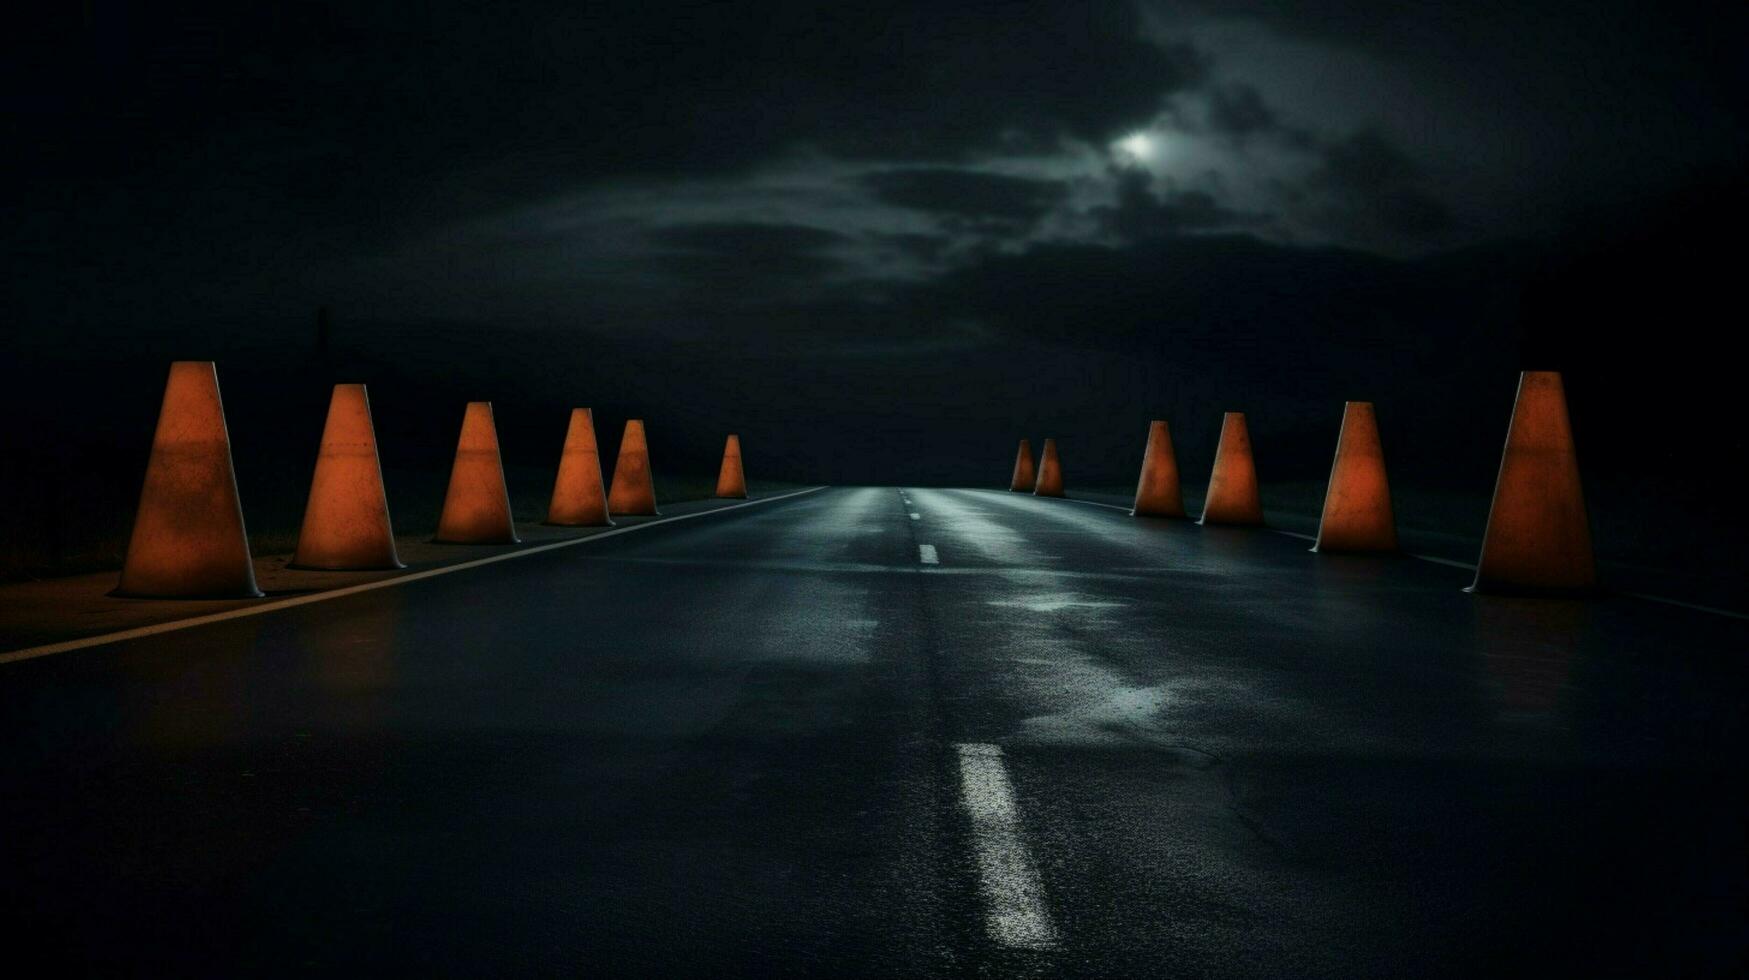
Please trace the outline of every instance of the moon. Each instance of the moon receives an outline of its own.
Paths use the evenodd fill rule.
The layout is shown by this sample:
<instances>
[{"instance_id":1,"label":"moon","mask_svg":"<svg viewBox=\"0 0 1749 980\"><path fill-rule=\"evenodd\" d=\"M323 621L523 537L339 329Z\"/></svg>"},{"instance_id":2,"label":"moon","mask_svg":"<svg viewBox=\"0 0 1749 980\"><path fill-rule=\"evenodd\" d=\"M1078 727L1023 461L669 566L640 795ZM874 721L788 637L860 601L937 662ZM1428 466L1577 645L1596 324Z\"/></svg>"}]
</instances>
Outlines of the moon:
<instances>
[{"instance_id":1,"label":"moon","mask_svg":"<svg viewBox=\"0 0 1749 980\"><path fill-rule=\"evenodd\" d=\"M1113 146L1119 156L1135 163L1146 164L1156 160L1160 152L1159 142L1155 136L1146 131L1138 131L1116 141Z\"/></svg>"}]
</instances>

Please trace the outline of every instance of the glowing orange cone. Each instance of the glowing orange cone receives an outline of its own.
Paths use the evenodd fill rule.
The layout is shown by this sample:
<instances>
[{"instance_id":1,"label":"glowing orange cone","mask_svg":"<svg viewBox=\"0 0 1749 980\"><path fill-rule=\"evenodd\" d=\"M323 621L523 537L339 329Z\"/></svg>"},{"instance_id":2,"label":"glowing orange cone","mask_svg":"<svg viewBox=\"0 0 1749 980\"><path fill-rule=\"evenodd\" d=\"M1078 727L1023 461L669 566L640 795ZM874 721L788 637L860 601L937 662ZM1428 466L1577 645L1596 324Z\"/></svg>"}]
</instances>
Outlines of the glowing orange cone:
<instances>
[{"instance_id":1,"label":"glowing orange cone","mask_svg":"<svg viewBox=\"0 0 1749 980\"><path fill-rule=\"evenodd\" d=\"M1523 371L1471 592L1581 593L1595 588L1596 579L1592 546L1561 374L1556 371Z\"/></svg>"},{"instance_id":2,"label":"glowing orange cone","mask_svg":"<svg viewBox=\"0 0 1749 980\"><path fill-rule=\"evenodd\" d=\"M490 402L469 402L466 408L457 450L435 540L442 543L500 544L517 542Z\"/></svg>"},{"instance_id":3,"label":"glowing orange cone","mask_svg":"<svg viewBox=\"0 0 1749 980\"><path fill-rule=\"evenodd\" d=\"M1037 496L1064 497L1063 481L1057 447L1053 439L1047 438L1043 446L1037 479L1033 492Z\"/></svg>"},{"instance_id":4,"label":"glowing orange cone","mask_svg":"<svg viewBox=\"0 0 1749 980\"><path fill-rule=\"evenodd\" d=\"M587 408L574 408L571 414L558 472L546 519L546 524L564 526L611 526L591 410Z\"/></svg>"},{"instance_id":5,"label":"glowing orange cone","mask_svg":"<svg viewBox=\"0 0 1749 980\"><path fill-rule=\"evenodd\" d=\"M1225 416L1201 520L1202 524L1260 525L1264 522L1245 414L1229 411Z\"/></svg>"},{"instance_id":6,"label":"glowing orange cone","mask_svg":"<svg viewBox=\"0 0 1749 980\"><path fill-rule=\"evenodd\" d=\"M608 500L610 513L618 515L658 515L655 498L646 437L642 420L628 420L623 433Z\"/></svg>"},{"instance_id":7,"label":"glowing orange cone","mask_svg":"<svg viewBox=\"0 0 1749 980\"><path fill-rule=\"evenodd\" d=\"M746 499L747 491L742 462L741 451L738 435L730 434L727 438L715 493L717 498L729 498Z\"/></svg>"},{"instance_id":8,"label":"glowing orange cone","mask_svg":"<svg viewBox=\"0 0 1749 980\"><path fill-rule=\"evenodd\" d=\"M1019 446L1012 476L1010 490L1016 492L1032 492L1036 483L1037 475L1029 440L1023 438L1019 442Z\"/></svg>"},{"instance_id":9,"label":"glowing orange cone","mask_svg":"<svg viewBox=\"0 0 1749 980\"><path fill-rule=\"evenodd\" d=\"M292 567L316 569L391 569L404 567L397 556L366 390L363 384L339 384L334 387Z\"/></svg>"},{"instance_id":10,"label":"glowing orange cone","mask_svg":"<svg viewBox=\"0 0 1749 980\"><path fill-rule=\"evenodd\" d=\"M116 594L134 598L259 597L237 489L214 363L183 361L171 364L140 500Z\"/></svg>"},{"instance_id":11,"label":"glowing orange cone","mask_svg":"<svg viewBox=\"0 0 1749 980\"><path fill-rule=\"evenodd\" d=\"M1374 408L1371 402L1347 402L1317 537L1313 552L1389 552L1398 549L1392 505Z\"/></svg>"},{"instance_id":12,"label":"glowing orange cone","mask_svg":"<svg viewBox=\"0 0 1749 980\"><path fill-rule=\"evenodd\" d=\"M1185 517L1179 475L1168 426L1165 421L1155 420L1150 425L1141 471L1131 516Z\"/></svg>"}]
</instances>

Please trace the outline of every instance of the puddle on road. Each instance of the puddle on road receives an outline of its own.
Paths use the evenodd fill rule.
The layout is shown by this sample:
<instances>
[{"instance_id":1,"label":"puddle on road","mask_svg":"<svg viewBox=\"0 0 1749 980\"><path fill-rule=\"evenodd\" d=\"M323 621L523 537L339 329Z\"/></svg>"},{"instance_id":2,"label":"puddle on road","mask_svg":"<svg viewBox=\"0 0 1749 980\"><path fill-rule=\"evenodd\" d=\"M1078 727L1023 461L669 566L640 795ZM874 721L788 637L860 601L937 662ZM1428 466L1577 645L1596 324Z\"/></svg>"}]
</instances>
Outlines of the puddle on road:
<instances>
[{"instance_id":1,"label":"puddle on road","mask_svg":"<svg viewBox=\"0 0 1749 980\"><path fill-rule=\"evenodd\" d=\"M811 616L794 623L787 622L765 626L750 647L754 659L761 662L786 661L837 667L867 664L873 661L875 641L880 629L880 620L871 618L837 618L829 616Z\"/></svg>"},{"instance_id":2,"label":"puddle on road","mask_svg":"<svg viewBox=\"0 0 1749 980\"><path fill-rule=\"evenodd\" d=\"M1159 723L1167 707L1170 693L1166 685L1152 687L1117 687L1107 691L1096 700L1083 701L1061 712L1027 718L1021 724L1031 738L1076 744L1123 742L1154 739L1165 734Z\"/></svg>"},{"instance_id":3,"label":"puddle on road","mask_svg":"<svg viewBox=\"0 0 1749 980\"><path fill-rule=\"evenodd\" d=\"M1169 684L1137 685L1092 657L1060 651L1053 656L1018 659L1014 663L1026 666L1022 677L1031 702L1047 710L1021 721L1022 739L1035 743L1074 745L1162 742L1170 739L1163 723L1174 698Z\"/></svg>"},{"instance_id":4,"label":"puddle on road","mask_svg":"<svg viewBox=\"0 0 1749 980\"><path fill-rule=\"evenodd\" d=\"M1019 531L992 519L989 511L943 497L940 501L931 501L930 519L959 545L971 545L972 550L987 561L1000 565L1047 566L1055 564L1057 556L1041 551L1038 541L1029 541Z\"/></svg>"},{"instance_id":5,"label":"puddle on road","mask_svg":"<svg viewBox=\"0 0 1749 980\"><path fill-rule=\"evenodd\" d=\"M1033 612L1053 613L1068 609L1108 609L1126 607L1128 603L1096 599L1085 594L1067 593L1043 593L1000 600L987 600L986 604L999 607L1018 608Z\"/></svg>"}]
</instances>

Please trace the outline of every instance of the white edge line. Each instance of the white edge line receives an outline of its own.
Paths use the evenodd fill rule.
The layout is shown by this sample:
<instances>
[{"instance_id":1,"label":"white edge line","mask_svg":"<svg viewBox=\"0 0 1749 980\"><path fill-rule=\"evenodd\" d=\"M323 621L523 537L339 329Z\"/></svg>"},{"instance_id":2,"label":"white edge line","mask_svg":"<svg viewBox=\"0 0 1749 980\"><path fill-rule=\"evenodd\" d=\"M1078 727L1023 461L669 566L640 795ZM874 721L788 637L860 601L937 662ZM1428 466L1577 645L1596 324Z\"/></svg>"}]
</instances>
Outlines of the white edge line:
<instances>
[{"instance_id":1,"label":"white edge line","mask_svg":"<svg viewBox=\"0 0 1749 980\"><path fill-rule=\"evenodd\" d=\"M1423 561L1471 571L1475 571L1475 564L1447 558L1413 553L1403 553L1408 557Z\"/></svg>"},{"instance_id":2,"label":"white edge line","mask_svg":"<svg viewBox=\"0 0 1749 980\"><path fill-rule=\"evenodd\" d=\"M1070 497L1057 498L1077 503L1117 510L1129 514L1133 508L1096 501Z\"/></svg>"},{"instance_id":3,"label":"white edge line","mask_svg":"<svg viewBox=\"0 0 1749 980\"><path fill-rule=\"evenodd\" d=\"M1749 614L1670 598L1635 592L1622 592L1616 594L1637 599L1742 620L1749 620Z\"/></svg>"},{"instance_id":4,"label":"white edge line","mask_svg":"<svg viewBox=\"0 0 1749 980\"><path fill-rule=\"evenodd\" d=\"M1623 591L1610 594L1741 620L1749 620L1749 614L1645 593ZM1404 552L1404 557L1450 567L1474 571L1476 564L1428 555ZM1101 502L1070 497L1058 499L1116 510L1129 514L1131 508ZM1265 526L1264 530L1304 540L1316 541L1316 536ZM998 492L976 488L989 493Z\"/></svg>"},{"instance_id":5,"label":"white edge line","mask_svg":"<svg viewBox=\"0 0 1749 980\"><path fill-rule=\"evenodd\" d=\"M788 493L617 528L585 536L534 546L496 555L359 584L311 593L185 619L150 625L127 630L0 653L0 665L147 637L267 613L431 578L616 536L666 524L774 502L823 490L827 486L818 486Z\"/></svg>"},{"instance_id":6,"label":"white edge line","mask_svg":"<svg viewBox=\"0 0 1749 980\"><path fill-rule=\"evenodd\" d=\"M1022 837L1022 823L1000 747L994 744L960 743L954 745L959 763L962 806L971 825L981 887L986 904L985 923L991 938L1004 947L1047 951L1058 944L1058 933L1049 915L1037 866Z\"/></svg>"}]
</instances>

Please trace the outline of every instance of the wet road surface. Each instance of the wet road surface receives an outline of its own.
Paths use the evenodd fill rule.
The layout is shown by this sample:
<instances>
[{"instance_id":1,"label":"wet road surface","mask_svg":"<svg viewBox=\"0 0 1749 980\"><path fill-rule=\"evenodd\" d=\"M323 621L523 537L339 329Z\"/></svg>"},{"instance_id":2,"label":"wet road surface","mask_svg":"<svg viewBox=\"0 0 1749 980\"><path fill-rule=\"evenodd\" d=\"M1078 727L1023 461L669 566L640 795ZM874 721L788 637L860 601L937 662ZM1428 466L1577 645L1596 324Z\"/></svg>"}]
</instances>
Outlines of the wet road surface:
<instances>
[{"instance_id":1,"label":"wet road surface","mask_svg":"<svg viewBox=\"0 0 1749 980\"><path fill-rule=\"evenodd\" d=\"M1747 623L1626 598L1577 603L1470 597L1464 570L1407 559L1315 556L1287 535L1130 518L1115 508L979 490L837 488L404 585L0 667L0 845L7 948L70 972L813 975L996 976L1470 976L1501 972L1731 975L1749 954L1743 760Z\"/></svg>"}]
</instances>

